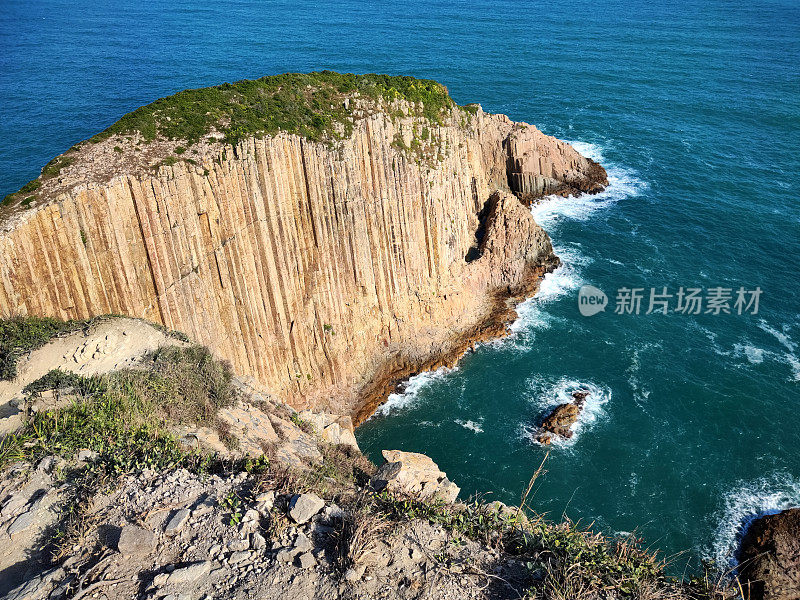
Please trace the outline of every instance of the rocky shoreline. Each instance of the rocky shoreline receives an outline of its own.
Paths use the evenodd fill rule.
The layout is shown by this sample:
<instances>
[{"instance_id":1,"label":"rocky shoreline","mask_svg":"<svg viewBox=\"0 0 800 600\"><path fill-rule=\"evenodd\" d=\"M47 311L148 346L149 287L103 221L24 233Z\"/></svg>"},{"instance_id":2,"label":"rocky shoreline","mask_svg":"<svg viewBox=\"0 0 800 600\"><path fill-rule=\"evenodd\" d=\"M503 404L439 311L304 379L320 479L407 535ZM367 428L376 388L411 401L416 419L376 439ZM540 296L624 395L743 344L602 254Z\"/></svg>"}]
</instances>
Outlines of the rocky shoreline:
<instances>
[{"instance_id":1,"label":"rocky shoreline","mask_svg":"<svg viewBox=\"0 0 800 600\"><path fill-rule=\"evenodd\" d=\"M526 284L522 289L497 291L491 303L490 311L480 323L470 330L456 336L444 345L444 349L422 360L399 356L386 362L367 386L360 392L358 406L354 416L354 424L357 426L374 414L376 409L409 378L423 372L436 370L442 367L454 367L464 354L474 349L476 344L509 335L508 325L517 319L515 306L535 294L541 281L547 273L552 272L561 263L555 255L546 264L531 268L524 280Z\"/></svg>"},{"instance_id":2,"label":"rocky shoreline","mask_svg":"<svg viewBox=\"0 0 800 600\"><path fill-rule=\"evenodd\" d=\"M792 508L773 514L766 515L756 518L749 524L742 537L737 555L738 574L743 586L744 597L750 600L794 600L800 597L800 508Z\"/></svg>"},{"instance_id":3,"label":"rocky shoreline","mask_svg":"<svg viewBox=\"0 0 800 600\"><path fill-rule=\"evenodd\" d=\"M14 397L22 412L3 425L16 428L0 446L0 537L8 540L0 549L0 595L13 600L64 600L89 596L151 600L249 597L370 598L517 598L526 594L545 600L562 598L552 590L575 584L602 598L732 599L740 589L724 579L677 581L664 575L664 564L629 538L606 538L567 522L551 523L527 508L524 496L520 508L461 498L459 487L426 456L387 448L382 467L373 466L359 451L350 417L293 410L236 376L225 383L225 368L192 343L139 321L108 317L74 328L20 357L15 379L3 382L3 398ZM752 524L743 547L740 582L752 600L793 598L796 511L785 516L774 515ZM155 403L137 418L136 404L119 406L125 417L102 414L122 398L138 403L153 384ZM198 410L214 397L228 397L200 422ZM146 430L110 426L134 418L150 420ZM586 402L587 390L575 389L572 406ZM49 367L64 369L57 378ZM591 556L591 568L580 566Z\"/></svg>"},{"instance_id":4,"label":"rocky shoreline","mask_svg":"<svg viewBox=\"0 0 800 600\"><path fill-rule=\"evenodd\" d=\"M458 107L436 82L327 73L285 76L181 93L140 110L49 163L39 178L9 198L0 215L0 317L32 315L84 319L111 312L152 320L104 319L73 325L34 319L2 322L26 343L2 349L4 379L0 386L0 519L0 593L13 600L121 599L166 600L267 597L450 599L476 598L725 600L737 594L726 579L678 581L665 575L665 564L631 538L606 537L568 522L550 523L521 502L519 508L458 498L460 489L428 456L386 448L383 466L372 465L360 452L353 432L403 381L420 372L454 365L474 344L506 335L517 304L535 294L543 277L560 265L547 236L528 208L542 196L600 192L608 182L603 167L534 127L472 106ZM740 573L749 599L797 599L798 515L792 511L756 520L743 539ZM293 85L311 123L329 123L321 130L298 123L287 130L253 120L244 134L224 118L186 131L185 100L218 102L216 115L241 102L236 85L260 87L257 112ZM589 392L581 389L543 418L537 441L544 445L571 437ZM331 119L311 119L323 100Z\"/></svg>"}]
</instances>

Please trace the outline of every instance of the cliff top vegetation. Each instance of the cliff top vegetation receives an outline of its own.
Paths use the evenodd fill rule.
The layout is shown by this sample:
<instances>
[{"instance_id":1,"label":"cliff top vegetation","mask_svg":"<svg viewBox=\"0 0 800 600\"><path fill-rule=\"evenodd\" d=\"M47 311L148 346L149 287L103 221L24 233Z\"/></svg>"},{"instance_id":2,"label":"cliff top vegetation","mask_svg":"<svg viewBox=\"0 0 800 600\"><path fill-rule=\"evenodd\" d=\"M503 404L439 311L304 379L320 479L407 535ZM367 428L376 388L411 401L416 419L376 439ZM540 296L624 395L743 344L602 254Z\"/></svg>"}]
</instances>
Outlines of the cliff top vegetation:
<instances>
[{"instance_id":1,"label":"cliff top vegetation","mask_svg":"<svg viewBox=\"0 0 800 600\"><path fill-rule=\"evenodd\" d=\"M28 183L18 191L7 196L3 201L21 200L23 207L31 204L42 181L57 176L63 168L73 163L75 152L86 143L98 143L115 136L140 136L140 143L146 144L158 139L186 142L175 151L181 153L207 135L215 131L224 143L235 144L248 137L260 137L285 132L299 135L313 141L334 141L349 137L356 119L364 114L364 103L349 102L350 97L371 101L379 108L398 99L416 104L417 116L437 122L445 110L456 106L445 86L433 80L375 74L357 74L322 71L309 73L287 73L203 88L184 90L141 107L125 115L109 127L91 138L74 146L45 165L40 177ZM464 110L474 113L477 107L469 104Z\"/></svg>"},{"instance_id":2,"label":"cliff top vegetation","mask_svg":"<svg viewBox=\"0 0 800 600\"><path fill-rule=\"evenodd\" d=\"M116 134L140 133L145 140L154 140L157 136L194 143L214 128L225 136L224 141L234 144L246 137L275 134L281 131L297 134L315 141L343 136L335 127L338 122L347 136L352 128L353 106L343 100L355 95L378 101L393 101L399 99L421 104L422 115L432 120L438 119L442 111L455 105L444 86L436 81L405 76L340 74L329 70L304 74L290 73L196 89L185 90L161 99L128 113L113 125L89 140L97 142Z\"/></svg>"},{"instance_id":3,"label":"cliff top vegetation","mask_svg":"<svg viewBox=\"0 0 800 600\"><path fill-rule=\"evenodd\" d=\"M0 438L0 487L50 469L53 475L42 492L58 489L58 509L42 538L15 537L12 544L35 543L38 550L30 565L43 571L62 565L65 573L89 574L98 563L97 536L113 529L117 513L146 524L168 498L170 509L182 506L178 489L191 479L190 505L198 516L183 529L204 556L214 554L213 545L237 538L263 496L273 498L255 523L265 547L252 550L263 570L244 576L252 586L263 586L285 568L270 547L287 547L306 529L291 516L291 500L301 494L315 494L338 514L320 537L309 534L323 568L292 570L292 576L339 581L362 566L356 585L366 567L381 568L373 559L403 543L404 554L435 574L430 591L439 598L442 575L486 577L485 589L495 582L507 598L509 590L531 600L645 599L650 600L729 600L736 592L714 572L682 581L666 574L666 562L632 536L606 536L565 519L558 524L533 511L526 501L540 467L517 509L475 498L459 503L420 499L389 491L373 492L368 483L377 468L356 449L326 442L314 425L286 407L261 399L259 411L274 424L289 419L298 428L291 433L321 452L321 461L302 465L285 462L276 444L264 444L262 455L236 459L202 447L192 447L176 432L211 426L224 433L218 412L255 396L240 397L229 366L217 360L202 345L166 346L144 355L138 365L88 377L54 369L24 387L27 407L42 401L40 409L28 413L19 430ZM30 318L0 322L4 348L35 348L88 322ZM409 539L392 535L395 529L428 523L437 536L429 554L412 552ZM143 576L153 578L158 572L130 557L122 564L127 578L105 580L138 585ZM220 565L229 580L240 567L226 561ZM491 576L482 561L489 549L493 552ZM239 439L229 429L227 442L235 449ZM159 548L168 548L170 535L163 535ZM58 406L53 399L63 395L71 400ZM511 583L495 573L515 573ZM39 511L35 501L20 510ZM171 561L166 550L158 563ZM391 583L407 581L401 573ZM211 577L196 584L209 587ZM175 543L188 545L182 534ZM86 579L75 578L80 589ZM404 570L395 564L391 573Z\"/></svg>"}]
</instances>

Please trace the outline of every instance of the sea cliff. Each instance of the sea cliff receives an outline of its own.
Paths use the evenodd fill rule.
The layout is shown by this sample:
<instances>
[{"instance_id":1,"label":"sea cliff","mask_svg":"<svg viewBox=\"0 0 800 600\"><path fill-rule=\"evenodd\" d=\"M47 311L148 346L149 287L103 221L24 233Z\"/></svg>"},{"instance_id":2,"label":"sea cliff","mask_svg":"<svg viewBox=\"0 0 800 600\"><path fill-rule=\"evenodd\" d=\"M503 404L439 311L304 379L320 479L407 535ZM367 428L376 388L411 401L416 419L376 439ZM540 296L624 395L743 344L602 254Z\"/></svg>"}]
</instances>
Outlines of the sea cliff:
<instances>
[{"instance_id":1,"label":"sea cliff","mask_svg":"<svg viewBox=\"0 0 800 600\"><path fill-rule=\"evenodd\" d=\"M185 92L135 111L94 139L81 143L46 166L41 177L7 199L0 216L0 317L31 315L76 319L111 313L145 318L186 333L277 397L298 409L326 410L365 419L399 380L421 370L453 362L473 341L502 334L515 302L533 293L541 276L558 264L549 239L523 205L543 194L599 191L606 182L604 169L567 145L529 125L472 106L458 107L438 83L411 79L322 73L274 78ZM273 104L278 97L295 121L276 120ZM211 96L221 104L200 107Z\"/></svg>"}]
</instances>

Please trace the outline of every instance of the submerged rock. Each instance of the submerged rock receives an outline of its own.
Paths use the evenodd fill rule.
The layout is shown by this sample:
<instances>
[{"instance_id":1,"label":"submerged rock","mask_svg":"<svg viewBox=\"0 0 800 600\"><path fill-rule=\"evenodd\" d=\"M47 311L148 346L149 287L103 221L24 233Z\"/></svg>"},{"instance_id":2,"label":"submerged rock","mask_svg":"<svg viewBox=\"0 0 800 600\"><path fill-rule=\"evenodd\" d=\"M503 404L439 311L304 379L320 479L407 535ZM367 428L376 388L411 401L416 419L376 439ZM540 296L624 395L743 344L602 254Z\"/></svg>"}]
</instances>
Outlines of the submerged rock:
<instances>
[{"instance_id":1,"label":"submerged rock","mask_svg":"<svg viewBox=\"0 0 800 600\"><path fill-rule=\"evenodd\" d=\"M570 439L574 434L571 427L577 422L586 400L590 394L590 390L580 389L572 393L573 401L561 404L557 406L545 417L540 426L540 430L536 438L538 442L544 445L552 444L553 436L558 436L565 439Z\"/></svg>"},{"instance_id":2,"label":"submerged rock","mask_svg":"<svg viewBox=\"0 0 800 600\"><path fill-rule=\"evenodd\" d=\"M742 540L739 553L740 579L744 588L746 598L750 600L797 600L800 596L800 508L794 508L775 514L762 516L754 521L747 530Z\"/></svg>"}]
</instances>

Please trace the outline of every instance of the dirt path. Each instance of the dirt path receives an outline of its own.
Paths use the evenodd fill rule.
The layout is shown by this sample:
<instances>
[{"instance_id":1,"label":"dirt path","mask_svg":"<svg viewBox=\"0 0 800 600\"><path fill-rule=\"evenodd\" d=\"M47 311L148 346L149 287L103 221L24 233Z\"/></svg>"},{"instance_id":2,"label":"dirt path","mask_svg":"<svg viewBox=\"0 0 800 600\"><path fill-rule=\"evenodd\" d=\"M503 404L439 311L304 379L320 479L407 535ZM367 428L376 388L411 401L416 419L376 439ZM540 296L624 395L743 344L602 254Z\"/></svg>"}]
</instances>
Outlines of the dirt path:
<instances>
[{"instance_id":1,"label":"dirt path","mask_svg":"<svg viewBox=\"0 0 800 600\"><path fill-rule=\"evenodd\" d=\"M15 402L21 398L24 387L55 368L87 376L106 373L114 370L131 366L145 354L165 345L178 345L183 343L142 320L126 318L111 318L92 325L87 332L80 331L55 339L19 361L17 377L11 381L0 381L0 436L12 432L21 425L21 416Z\"/></svg>"}]
</instances>

